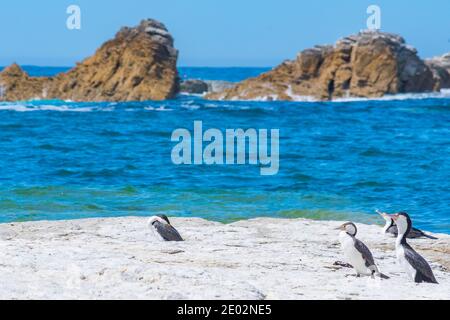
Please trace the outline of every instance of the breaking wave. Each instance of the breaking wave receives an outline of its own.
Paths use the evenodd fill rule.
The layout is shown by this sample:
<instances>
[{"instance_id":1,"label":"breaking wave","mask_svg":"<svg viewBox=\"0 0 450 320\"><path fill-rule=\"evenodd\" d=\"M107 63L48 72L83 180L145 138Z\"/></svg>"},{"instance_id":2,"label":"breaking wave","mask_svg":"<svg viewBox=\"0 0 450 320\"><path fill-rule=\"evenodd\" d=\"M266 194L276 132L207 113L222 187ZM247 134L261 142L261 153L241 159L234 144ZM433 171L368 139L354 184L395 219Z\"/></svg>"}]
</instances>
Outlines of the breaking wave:
<instances>
[{"instance_id":1,"label":"breaking wave","mask_svg":"<svg viewBox=\"0 0 450 320\"><path fill-rule=\"evenodd\" d=\"M66 105L60 105L62 106L54 105L34 105L12 104L0 104L0 111L8 111L25 112L46 111L69 112L88 112L97 111L100 109L93 107L73 107ZM105 109L101 111L106 111Z\"/></svg>"},{"instance_id":2,"label":"breaking wave","mask_svg":"<svg viewBox=\"0 0 450 320\"><path fill-rule=\"evenodd\" d=\"M382 97L368 98L347 96L349 97L338 98L331 101L325 101L333 103L352 102L377 101L389 101L412 100L437 99L446 99L450 98L450 89L443 89L439 92L427 93L410 93L390 95L386 95ZM238 97L235 97L230 100L234 101L246 101L263 102L282 101L277 94L270 94L256 97L252 99L242 99ZM288 88L285 93L287 95L291 98L293 102L312 102L310 103L324 102L321 100L319 100L311 96L306 96L298 95L293 93L291 88ZM218 98L219 101L223 100L222 98Z\"/></svg>"}]
</instances>

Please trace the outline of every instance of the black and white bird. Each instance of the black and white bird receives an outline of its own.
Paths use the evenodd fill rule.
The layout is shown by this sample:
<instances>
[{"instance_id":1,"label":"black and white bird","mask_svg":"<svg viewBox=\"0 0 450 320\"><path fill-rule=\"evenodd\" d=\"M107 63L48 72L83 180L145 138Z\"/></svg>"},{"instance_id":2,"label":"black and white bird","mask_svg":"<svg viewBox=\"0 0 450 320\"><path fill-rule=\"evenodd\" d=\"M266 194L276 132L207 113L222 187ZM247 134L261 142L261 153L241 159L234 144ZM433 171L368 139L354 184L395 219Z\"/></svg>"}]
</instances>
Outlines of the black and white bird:
<instances>
[{"instance_id":1,"label":"black and white bird","mask_svg":"<svg viewBox=\"0 0 450 320\"><path fill-rule=\"evenodd\" d=\"M412 278L414 282L419 283L425 282L428 283L438 283L428 262L420 255L407 243L406 236L412 227L412 221L407 213L402 212L391 216L397 225L399 234L398 234L396 242L396 247L397 259L399 263L406 271L408 275Z\"/></svg>"},{"instance_id":2,"label":"black and white bird","mask_svg":"<svg viewBox=\"0 0 450 320\"><path fill-rule=\"evenodd\" d=\"M385 225L383 228L383 233L389 236L393 237L397 237L398 235L398 229L395 223L395 222L389 214L377 210L376 212L385 220ZM410 232L407 234L407 238L411 239L424 238L432 239L436 240L437 238L427 234L420 230L415 228L411 228Z\"/></svg>"},{"instance_id":3,"label":"black and white bird","mask_svg":"<svg viewBox=\"0 0 450 320\"><path fill-rule=\"evenodd\" d=\"M152 229L154 233L157 238L163 241L184 241L179 233L171 224L167 216L165 215L158 215L150 218L148 223L150 228Z\"/></svg>"},{"instance_id":4,"label":"black and white bird","mask_svg":"<svg viewBox=\"0 0 450 320\"><path fill-rule=\"evenodd\" d=\"M356 271L356 276L359 277L362 275L366 275L374 277L376 275L384 279L389 279L389 277L379 272L379 270L374 261L373 255L367 246L363 242L356 238L357 228L355 224L350 222L344 224L336 230L341 230L339 236L339 240L341 244L341 247L348 262L353 266Z\"/></svg>"}]
</instances>

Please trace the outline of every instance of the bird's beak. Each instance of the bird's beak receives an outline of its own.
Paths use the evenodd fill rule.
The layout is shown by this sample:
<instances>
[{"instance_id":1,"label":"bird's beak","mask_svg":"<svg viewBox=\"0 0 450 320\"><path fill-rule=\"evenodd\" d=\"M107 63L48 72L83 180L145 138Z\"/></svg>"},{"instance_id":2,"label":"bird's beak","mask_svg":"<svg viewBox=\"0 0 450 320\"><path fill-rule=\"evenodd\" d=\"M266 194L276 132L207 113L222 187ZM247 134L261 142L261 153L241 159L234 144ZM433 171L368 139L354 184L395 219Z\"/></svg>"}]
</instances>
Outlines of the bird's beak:
<instances>
[{"instance_id":1,"label":"bird's beak","mask_svg":"<svg viewBox=\"0 0 450 320\"><path fill-rule=\"evenodd\" d=\"M340 226L340 227L333 229L336 230L343 230L343 226Z\"/></svg>"},{"instance_id":2,"label":"bird's beak","mask_svg":"<svg viewBox=\"0 0 450 320\"><path fill-rule=\"evenodd\" d=\"M376 210L376 214L377 213L382 217L384 218L385 217L390 215L384 212L379 211L381 210Z\"/></svg>"}]
</instances>

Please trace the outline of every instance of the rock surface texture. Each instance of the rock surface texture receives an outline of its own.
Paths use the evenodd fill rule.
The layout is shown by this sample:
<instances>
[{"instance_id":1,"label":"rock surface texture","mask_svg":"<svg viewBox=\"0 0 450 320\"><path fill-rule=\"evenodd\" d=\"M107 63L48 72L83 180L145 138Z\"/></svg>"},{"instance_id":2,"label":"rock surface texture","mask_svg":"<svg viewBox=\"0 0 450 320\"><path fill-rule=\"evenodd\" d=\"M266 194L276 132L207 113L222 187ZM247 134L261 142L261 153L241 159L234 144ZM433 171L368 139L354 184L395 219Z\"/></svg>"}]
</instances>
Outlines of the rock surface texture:
<instances>
[{"instance_id":1,"label":"rock surface texture","mask_svg":"<svg viewBox=\"0 0 450 320\"><path fill-rule=\"evenodd\" d=\"M232 82L217 80L204 80L192 79L188 79L180 82L180 93L189 94L203 94L219 92L235 87L236 83Z\"/></svg>"},{"instance_id":2,"label":"rock surface texture","mask_svg":"<svg viewBox=\"0 0 450 320\"><path fill-rule=\"evenodd\" d=\"M204 81L196 79L191 79L183 81L182 81L180 85L180 91L181 93L192 94L202 94L206 92L208 92L208 84Z\"/></svg>"},{"instance_id":3,"label":"rock surface texture","mask_svg":"<svg viewBox=\"0 0 450 320\"><path fill-rule=\"evenodd\" d=\"M381 227L358 224L358 238L365 242L371 250L381 271L392 278L385 281L368 277L356 278L353 270L334 263L339 260L345 262L338 240L338 231L332 230L343 223L330 221L259 219L238 222L226 225L199 219L170 219L186 241L173 243L161 242L156 239L147 224L147 218L122 218L0 224L0 299L315 299L450 299L450 235L437 235L438 240L409 240L410 244L429 261L440 285L424 284L417 285L410 280L403 269L396 262L395 239L382 236Z\"/></svg>"},{"instance_id":4,"label":"rock surface texture","mask_svg":"<svg viewBox=\"0 0 450 320\"><path fill-rule=\"evenodd\" d=\"M427 60L426 61L427 65L432 69L434 76L436 80L436 87L439 88L450 89L450 53L446 54L446 55Z\"/></svg>"},{"instance_id":5,"label":"rock surface texture","mask_svg":"<svg viewBox=\"0 0 450 320\"><path fill-rule=\"evenodd\" d=\"M0 72L1 100L11 101L35 99L58 99L78 101L126 101L163 100L173 98L178 90L178 73L176 67L178 52L174 47L174 40L162 23L150 19L142 21L136 28L123 28L116 34L115 38L103 44L94 55L88 58L69 71L50 78L30 77L16 63Z\"/></svg>"},{"instance_id":6,"label":"rock surface texture","mask_svg":"<svg viewBox=\"0 0 450 320\"><path fill-rule=\"evenodd\" d=\"M430 66L419 58L415 49L407 45L402 37L394 34L366 31L340 40L333 46L319 46L302 51L295 60L287 61L270 71L258 77L243 81L235 87L218 93L209 94L206 98L213 99L236 100L327 100L350 97L362 97L366 98L379 97L389 94L425 92L440 90L441 84Z\"/></svg>"}]
</instances>

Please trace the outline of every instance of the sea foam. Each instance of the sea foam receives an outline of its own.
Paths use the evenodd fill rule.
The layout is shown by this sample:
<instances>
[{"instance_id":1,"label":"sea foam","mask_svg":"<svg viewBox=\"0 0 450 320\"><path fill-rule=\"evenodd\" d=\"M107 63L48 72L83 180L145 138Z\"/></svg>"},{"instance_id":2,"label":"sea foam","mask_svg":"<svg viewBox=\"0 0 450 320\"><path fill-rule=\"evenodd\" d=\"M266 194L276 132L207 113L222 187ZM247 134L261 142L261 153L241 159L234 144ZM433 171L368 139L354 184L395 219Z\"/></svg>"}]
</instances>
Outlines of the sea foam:
<instances>
[{"instance_id":1,"label":"sea foam","mask_svg":"<svg viewBox=\"0 0 450 320\"><path fill-rule=\"evenodd\" d=\"M67 112L82 112L105 111L112 111L115 109L112 107L101 108L97 107L74 107L66 105L36 105L14 104L0 104L0 111L5 111L28 112L44 111Z\"/></svg>"},{"instance_id":2,"label":"sea foam","mask_svg":"<svg viewBox=\"0 0 450 320\"><path fill-rule=\"evenodd\" d=\"M334 99L326 102L338 103L347 102L379 101L411 100L436 99L441 99L450 98L450 89L443 89L439 92L427 93L407 93L401 94L387 95L380 97L369 98L348 96L346 97ZM285 92L287 96L291 98L293 102L310 102L312 103L323 102L323 101L310 96L303 96L294 94L290 86ZM252 99L244 99L240 97L236 97L232 98L232 101L253 101L257 102L274 101L282 101L277 94L270 94L268 95L263 95L256 97ZM217 99L220 101L224 100L224 98Z\"/></svg>"}]
</instances>

